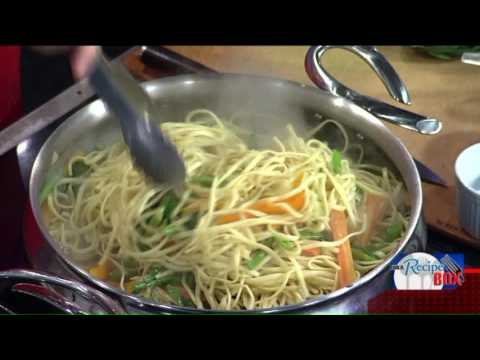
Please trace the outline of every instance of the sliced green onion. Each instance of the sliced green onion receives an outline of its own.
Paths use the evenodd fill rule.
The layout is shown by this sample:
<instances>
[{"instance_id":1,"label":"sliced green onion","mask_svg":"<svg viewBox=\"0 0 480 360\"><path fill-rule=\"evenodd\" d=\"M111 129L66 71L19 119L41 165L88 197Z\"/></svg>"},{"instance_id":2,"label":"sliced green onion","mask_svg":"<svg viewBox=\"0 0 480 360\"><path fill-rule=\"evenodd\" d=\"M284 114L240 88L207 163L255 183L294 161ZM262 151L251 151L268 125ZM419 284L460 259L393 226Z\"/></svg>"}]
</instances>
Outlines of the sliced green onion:
<instances>
[{"instance_id":1,"label":"sliced green onion","mask_svg":"<svg viewBox=\"0 0 480 360\"><path fill-rule=\"evenodd\" d=\"M339 151L335 149L332 153L332 168L335 174L340 174L341 170L342 153Z\"/></svg>"},{"instance_id":2,"label":"sliced green onion","mask_svg":"<svg viewBox=\"0 0 480 360\"><path fill-rule=\"evenodd\" d=\"M261 250L255 250L252 255L251 259L247 262L247 267L251 270L253 270L258 267L261 262L267 257L267 253L265 251Z\"/></svg>"}]
</instances>

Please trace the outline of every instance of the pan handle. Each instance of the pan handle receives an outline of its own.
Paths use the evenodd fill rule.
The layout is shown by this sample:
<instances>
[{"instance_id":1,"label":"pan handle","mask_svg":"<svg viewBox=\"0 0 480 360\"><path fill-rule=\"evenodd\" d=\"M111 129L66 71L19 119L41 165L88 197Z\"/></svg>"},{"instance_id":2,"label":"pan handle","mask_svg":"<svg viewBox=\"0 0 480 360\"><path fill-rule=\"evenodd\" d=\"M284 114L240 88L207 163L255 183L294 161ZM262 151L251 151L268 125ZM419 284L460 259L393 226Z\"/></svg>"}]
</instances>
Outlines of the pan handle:
<instances>
[{"instance_id":1,"label":"pan handle","mask_svg":"<svg viewBox=\"0 0 480 360\"><path fill-rule=\"evenodd\" d=\"M122 314L126 312L121 305L101 292L81 283L40 272L19 269L21 270L12 270L0 272L0 280L6 280L14 283L12 290L19 293L27 294L43 301L69 314L88 314L92 310L84 309L75 302L68 299L62 295L48 287L42 285L53 285L71 291L75 295L81 296L85 300L89 307L95 305L101 308L105 314Z\"/></svg>"},{"instance_id":2,"label":"pan handle","mask_svg":"<svg viewBox=\"0 0 480 360\"><path fill-rule=\"evenodd\" d=\"M308 75L313 82L320 88L334 95L346 98L371 113L375 116L399 126L424 134L436 134L442 130L442 124L439 120L404 110L372 98L361 94L343 85L334 78L325 70L320 61L321 57L329 50L333 48L339 48L347 50L362 58L372 68L382 81L393 99L404 104L410 104L411 102L408 92L404 84L394 69L384 56L372 46L327 46L321 45L309 48L305 60L305 68Z\"/></svg>"}]
</instances>

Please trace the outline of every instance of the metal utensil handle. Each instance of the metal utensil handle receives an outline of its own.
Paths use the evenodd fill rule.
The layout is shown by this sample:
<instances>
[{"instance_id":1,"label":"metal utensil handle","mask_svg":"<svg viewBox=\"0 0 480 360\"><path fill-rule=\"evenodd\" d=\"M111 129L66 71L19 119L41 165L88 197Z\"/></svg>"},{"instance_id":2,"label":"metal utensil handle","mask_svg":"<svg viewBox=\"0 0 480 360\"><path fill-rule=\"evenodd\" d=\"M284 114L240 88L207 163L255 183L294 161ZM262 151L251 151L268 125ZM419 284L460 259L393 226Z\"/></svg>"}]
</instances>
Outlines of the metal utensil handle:
<instances>
[{"instance_id":1,"label":"metal utensil handle","mask_svg":"<svg viewBox=\"0 0 480 360\"><path fill-rule=\"evenodd\" d=\"M361 94L345 86L339 82L328 73L321 64L320 61L325 52L333 48L339 48L347 50L353 53L366 61L383 82L392 98L399 102L406 104L411 104L408 92L404 84L394 69L383 55L373 47L369 46L321 46L312 46L308 51L305 60L305 68L307 73L310 78L318 87L335 95L346 98L368 111L377 117L402 127L424 134L436 134L441 130L442 126L441 122L436 119L411 112L398 108L367 96Z\"/></svg>"},{"instance_id":2,"label":"metal utensil handle","mask_svg":"<svg viewBox=\"0 0 480 360\"><path fill-rule=\"evenodd\" d=\"M22 118L0 132L0 156L12 149L23 141L29 138L36 133L54 122L60 118L70 110L84 102L95 95L87 80L83 80L72 86L48 102L48 106L42 106Z\"/></svg>"},{"instance_id":3,"label":"metal utensil handle","mask_svg":"<svg viewBox=\"0 0 480 360\"><path fill-rule=\"evenodd\" d=\"M106 313L113 314L121 314L125 312L124 308L114 300L103 293L81 283L65 279L45 273L27 270L11 270L9 271L0 272L0 279L16 281L29 281L44 284L54 285L71 291L75 294L80 296L87 300L89 303L93 303L101 307ZM31 293L35 293L35 297L42 299L48 303L54 304L69 313L76 313L81 314L88 313L88 311L80 308L67 299L62 299L58 293L50 291L39 291L34 286L27 289Z\"/></svg>"},{"instance_id":4,"label":"metal utensil handle","mask_svg":"<svg viewBox=\"0 0 480 360\"><path fill-rule=\"evenodd\" d=\"M125 122L125 118L135 119L142 115L136 112L141 108L145 113L148 106L148 97L140 86L127 86L131 76L123 66L112 67L100 51L98 52L96 65L89 76L90 83L106 105L120 123L125 142L129 145L131 144L131 135L129 125ZM132 107L130 101L134 101L138 106L138 110ZM125 94L125 88L128 88L128 99ZM117 76L113 76L114 71Z\"/></svg>"}]
</instances>

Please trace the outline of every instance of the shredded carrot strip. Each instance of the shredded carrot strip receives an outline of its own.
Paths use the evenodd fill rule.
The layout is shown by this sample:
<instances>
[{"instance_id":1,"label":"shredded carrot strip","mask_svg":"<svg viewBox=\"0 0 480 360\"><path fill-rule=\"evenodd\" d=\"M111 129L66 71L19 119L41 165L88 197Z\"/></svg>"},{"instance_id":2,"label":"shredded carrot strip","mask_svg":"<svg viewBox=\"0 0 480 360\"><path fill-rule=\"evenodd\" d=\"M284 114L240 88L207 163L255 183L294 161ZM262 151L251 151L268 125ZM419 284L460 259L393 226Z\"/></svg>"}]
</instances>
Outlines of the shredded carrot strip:
<instances>
[{"instance_id":1,"label":"shredded carrot strip","mask_svg":"<svg viewBox=\"0 0 480 360\"><path fill-rule=\"evenodd\" d=\"M339 246L337 257L340 268L341 267L338 280L338 289L349 285L354 282L355 276L354 263L349 239ZM332 231L333 239L337 241L345 238L348 234L348 227L347 218L344 211L332 210L330 216L330 226Z\"/></svg>"}]
</instances>

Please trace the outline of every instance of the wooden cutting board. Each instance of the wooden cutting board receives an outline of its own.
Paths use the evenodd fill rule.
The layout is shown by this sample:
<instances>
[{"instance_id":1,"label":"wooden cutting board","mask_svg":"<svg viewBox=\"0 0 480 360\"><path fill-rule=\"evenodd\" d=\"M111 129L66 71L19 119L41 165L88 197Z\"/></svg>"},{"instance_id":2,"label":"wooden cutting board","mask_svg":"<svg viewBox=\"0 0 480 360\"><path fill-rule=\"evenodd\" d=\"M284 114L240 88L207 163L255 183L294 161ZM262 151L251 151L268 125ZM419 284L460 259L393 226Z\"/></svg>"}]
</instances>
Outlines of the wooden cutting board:
<instances>
[{"instance_id":1,"label":"wooden cutting board","mask_svg":"<svg viewBox=\"0 0 480 360\"><path fill-rule=\"evenodd\" d=\"M415 158L423 162L445 179L449 185L448 189L424 184L424 216L428 225L468 245L480 248L480 240L475 240L461 229L458 220L455 201L454 162L461 151L469 145L480 142L480 67L462 64L459 60L453 61L438 60L424 55L411 48L405 47L387 46L378 48L393 65L407 86L412 99L412 105L408 106L401 105L392 100L381 82L369 67L360 59L347 51L334 49L325 54L322 62L331 74L346 85L360 92L418 113L437 118L443 122L443 129L440 134L432 136L421 135L392 125L386 124L404 143ZM171 50L175 51L220 72L243 73L257 74L287 79L312 85L304 70L304 57L308 47L301 46L282 47L238 46L166 46ZM158 77L158 73L144 66L133 55L125 60L130 68L147 79ZM480 162L471 166L480 166Z\"/></svg>"}]
</instances>

